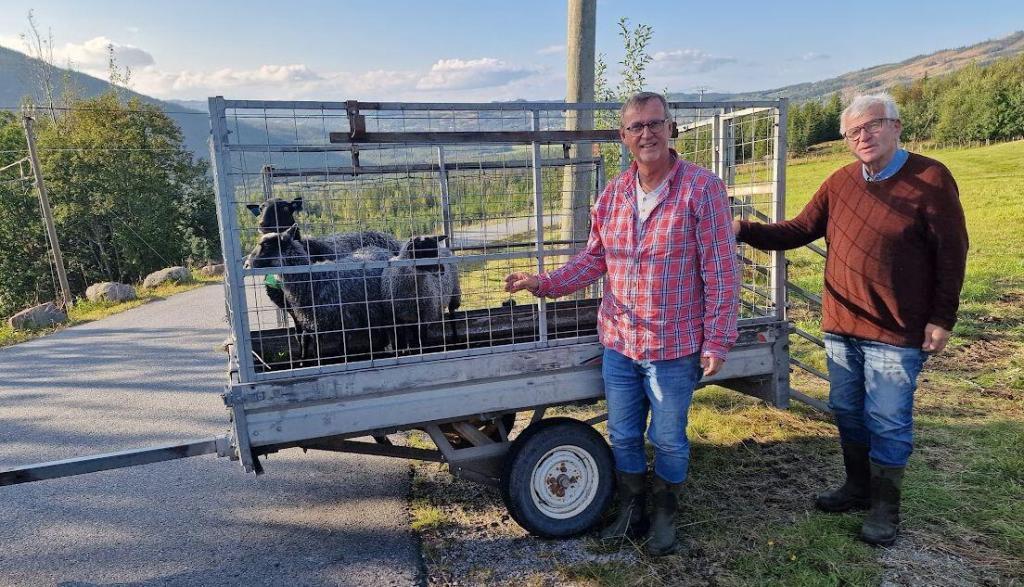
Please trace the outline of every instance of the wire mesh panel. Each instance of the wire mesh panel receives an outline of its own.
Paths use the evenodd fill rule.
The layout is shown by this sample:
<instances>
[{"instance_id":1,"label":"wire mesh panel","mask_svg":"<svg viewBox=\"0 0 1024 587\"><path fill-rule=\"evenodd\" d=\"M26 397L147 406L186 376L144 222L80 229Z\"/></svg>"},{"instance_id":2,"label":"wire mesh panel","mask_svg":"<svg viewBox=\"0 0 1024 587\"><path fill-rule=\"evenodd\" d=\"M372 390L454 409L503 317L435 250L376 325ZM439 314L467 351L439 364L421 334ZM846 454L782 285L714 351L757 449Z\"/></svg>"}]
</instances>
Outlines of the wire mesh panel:
<instances>
[{"instance_id":1,"label":"wire mesh panel","mask_svg":"<svg viewBox=\"0 0 1024 587\"><path fill-rule=\"evenodd\" d=\"M629 163L618 137L618 104L507 103L445 104L230 101L214 97L210 102L219 220L228 276L225 282L240 382L304 376L387 365L596 341L596 316L602 290L600 283L560 300L537 300L526 292L505 294L504 276L517 271L534 272L554 270L586 243L590 206L605 183ZM781 212L780 103L673 103L671 110L677 129L674 146L681 156L716 172L728 183L735 216L774 218ZM739 251L744 260L742 320L781 320L777 284L778 258L743 247Z\"/></svg>"}]
</instances>

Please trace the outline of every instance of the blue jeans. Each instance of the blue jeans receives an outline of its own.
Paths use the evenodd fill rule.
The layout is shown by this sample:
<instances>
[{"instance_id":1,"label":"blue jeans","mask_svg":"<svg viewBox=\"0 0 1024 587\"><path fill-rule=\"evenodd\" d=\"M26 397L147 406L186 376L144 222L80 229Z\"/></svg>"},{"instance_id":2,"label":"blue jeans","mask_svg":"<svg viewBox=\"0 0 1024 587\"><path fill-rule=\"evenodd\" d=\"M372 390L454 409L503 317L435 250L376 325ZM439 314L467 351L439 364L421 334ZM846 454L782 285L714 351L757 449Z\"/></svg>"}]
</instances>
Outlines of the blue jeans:
<instances>
[{"instance_id":1,"label":"blue jeans","mask_svg":"<svg viewBox=\"0 0 1024 587\"><path fill-rule=\"evenodd\" d=\"M879 342L826 333L824 338L831 382L829 405L834 413L842 443L870 446L869 459L881 465L897 467L905 466L912 451L913 433L912 410L917 378L928 356L922 349L895 346Z\"/></svg>"},{"instance_id":2,"label":"blue jeans","mask_svg":"<svg viewBox=\"0 0 1024 587\"><path fill-rule=\"evenodd\" d=\"M699 354L663 361L635 361L613 350L605 349L602 368L608 412L608 427L616 468L623 473L647 473L647 462L644 447L644 429L655 450L654 469L656 474L668 483L680 483L686 479L689 461L689 443L686 435L687 417L694 389L702 375ZM652 415L647 427L648 410Z\"/></svg>"}]
</instances>

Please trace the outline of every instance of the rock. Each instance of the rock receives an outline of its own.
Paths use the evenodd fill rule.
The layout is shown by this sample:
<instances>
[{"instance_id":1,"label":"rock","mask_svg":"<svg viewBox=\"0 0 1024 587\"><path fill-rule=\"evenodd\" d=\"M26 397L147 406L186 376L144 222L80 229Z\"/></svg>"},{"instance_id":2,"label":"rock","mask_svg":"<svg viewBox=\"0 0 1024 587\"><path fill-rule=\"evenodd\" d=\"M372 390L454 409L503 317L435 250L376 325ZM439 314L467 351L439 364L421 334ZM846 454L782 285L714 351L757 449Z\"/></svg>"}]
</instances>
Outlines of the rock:
<instances>
[{"instance_id":1,"label":"rock","mask_svg":"<svg viewBox=\"0 0 1024 587\"><path fill-rule=\"evenodd\" d=\"M89 301L104 301L119 302L137 299L135 288L127 284L115 282L101 282L89 286L86 291L86 296Z\"/></svg>"},{"instance_id":2,"label":"rock","mask_svg":"<svg viewBox=\"0 0 1024 587\"><path fill-rule=\"evenodd\" d=\"M199 269L200 274L207 277L221 276L225 273L224 264L208 264Z\"/></svg>"},{"instance_id":3,"label":"rock","mask_svg":"<svg viewBox=\"0 0 1024 587\"><path fill-rule=\"evenodd\" d=\"M8 324L13 328L19 330L39 328L67 322L67 315L52 302L48 302L24 310L16 314L8 319Z\"/></svg>"},{"instance_id":4,"label":"rock","mask_svg":"<svg viewBox=\"0 0 1024 587\"><path fill-rule=\"evenodd\" d=\"M143 287L152 288L168 282L177 283L186 283L191 281L191 275L186 267L176 266L159 270L148 275L143 282Z\"/></svg>"}]
</instances>

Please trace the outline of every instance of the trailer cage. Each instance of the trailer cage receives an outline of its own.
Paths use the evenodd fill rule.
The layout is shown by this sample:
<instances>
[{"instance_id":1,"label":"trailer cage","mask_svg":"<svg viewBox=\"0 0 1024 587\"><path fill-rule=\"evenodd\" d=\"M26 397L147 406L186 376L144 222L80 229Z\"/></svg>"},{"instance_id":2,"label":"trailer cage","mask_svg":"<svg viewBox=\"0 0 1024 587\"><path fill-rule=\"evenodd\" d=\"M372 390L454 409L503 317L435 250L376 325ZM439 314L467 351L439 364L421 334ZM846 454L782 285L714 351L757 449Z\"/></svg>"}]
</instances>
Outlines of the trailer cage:
<instances>
[{"instance_id":1,"label":"trailer cage","mask_svg":"<svg viewBox=\"0 0 1024 587\"><path fill-rule=\"evenodd\" d=\"M586 244L590 206L606 182L629 164L629 154L619 140L617 103L574 104L557 102L433 103L253 101L210 98L211 150L224 265L226 309L230 325L228 382L223 396L232 423L227 436L190 443L0 471L1 485L214 452L240 461L246 472L262 473L260 456L294 447L447 462L453 475L498 486L513 518L533 534L551 537L575 535L595 525L611 498L615 485L610 449L593 426L605 417L582 421L548 415L552 407L599 402L603 394L596 326L601 284L556 301L503 293L503 277L512 271L551 271ZM726 182L734 216L771 222L785 218L786 100L740 102L670 102L673 146L680 156L712 170ZM787 294L821 302L816 296L786 282L785 255L740 246L736 250L742 265L740 336L720 373L703 381L750 395L782 409L794 398L825 410L823 403L790 388L790 365L825 375L790 356L790 333L818 345L821 339L795 328L787 318ZM364 240L370 232L384 237L314 256L313 244L343 233ZM294 215L278 219L272 232L251 210L291 202ZM397 445L389 435L415 429L425 431L437 449ZM417 275L404 300L382 275ZM289 255L284 231L293 220L306 257ZM436 237L428 254L408 254L422 235ZM270 241L279 247L273 263L253 263ZM423 290L421 280L444 284L455 275L459 289ZM418 320L399 320L397 307L407 301L416 309ZM284 303L271 302L272 289L289 292ZM446 306L440 315L427 320L430 303ZM301 330L293 316L306 310ZM320 308L326 298L337 307Z\"/></svg>"}]
</instances>

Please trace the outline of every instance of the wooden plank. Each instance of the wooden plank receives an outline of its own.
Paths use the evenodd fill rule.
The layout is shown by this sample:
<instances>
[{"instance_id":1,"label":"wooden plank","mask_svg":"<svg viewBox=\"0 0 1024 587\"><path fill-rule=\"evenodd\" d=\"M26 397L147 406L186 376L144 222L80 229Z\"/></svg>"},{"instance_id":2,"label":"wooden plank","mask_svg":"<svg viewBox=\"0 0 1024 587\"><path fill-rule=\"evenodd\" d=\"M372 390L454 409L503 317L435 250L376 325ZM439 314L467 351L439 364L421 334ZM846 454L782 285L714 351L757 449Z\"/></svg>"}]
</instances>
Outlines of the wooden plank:
<instances>
[{"instance_id":1,"label":"wooden plank","mask_svg":"<svg viewBox=\"0 0 1024 587\"><path fill-rule=\"evenodd\" d=\"M590 130L562 131L551 130L547 131L486 131L416 132L370 132L360 133L330 132L330 143L414 144L431 145L439 144L486 143L510 143L523 144L535 142L548 144L557 143L569 143L583 141L593 141L618 142L620 139L618 130Z\"/></svg>"},{"instance_id":2,"label":"wooden plank","mask_svg":"<svg viewBox=\"0 0 1024 587\"><path fill-rule=\"evenodd\" d=\"M727 190L730 196L737 197L747 197L757 195L770 195L774 193L776 185L772 182L763 182L765 183L741 184L728 186Z\"/></svg>"}]
</instances>

